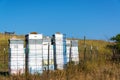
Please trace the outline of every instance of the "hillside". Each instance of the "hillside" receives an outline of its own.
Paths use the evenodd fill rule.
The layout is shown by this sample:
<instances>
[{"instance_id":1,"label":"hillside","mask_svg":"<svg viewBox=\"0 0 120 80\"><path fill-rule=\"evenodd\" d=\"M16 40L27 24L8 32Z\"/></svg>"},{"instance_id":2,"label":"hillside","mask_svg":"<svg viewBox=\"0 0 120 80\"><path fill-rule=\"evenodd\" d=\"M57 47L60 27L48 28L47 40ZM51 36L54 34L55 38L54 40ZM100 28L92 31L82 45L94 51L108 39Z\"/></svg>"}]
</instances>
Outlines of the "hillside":
<instances>
[{"instance_id":1,"label":"hillside","mask_svg":"<svg viewBox=\"0 0 120 80\"><path fill-rule=\"evenodd\" d=\"M10 80L8 79L15 80L27 80L25 79L34 80L119 80L120 78L120 63L116 62L112 62L110 59L112 54L112 51L106 47L106 46L111 43L105 41L99 40L86 40L86 48L84 45L84 40L79 40L79 49L80 63L78 65L74 65L71 63L67 65L67 69L63 70L64 71L57 70L53 72L51 70L49 73L45 71L42 75L27 75L25 78L25 75L19 76L5 76L1 75L0 78L0 80L5 80L3 79ZM0 72L8 71L8 39L12 37L13 36L8 35L0 34L0 56L1 54L0 61ZM20 38L24 39L24 36L14 35L15 36L18 38Z\"/></svg>"},{"instance_id":2,"label":"hillside","mask_svg":"<svg viewBox=\"0 0 120 80\"><path fill-rule=\"evenodd\" d=\"M0 33L0 72L8 71L8 42L9 44L8 40L14 36L12 35L7 35ZM20 36L17 35L13 35L18 38L24 39L24 36L18 35Z\"/></svg>"}]
</instances>

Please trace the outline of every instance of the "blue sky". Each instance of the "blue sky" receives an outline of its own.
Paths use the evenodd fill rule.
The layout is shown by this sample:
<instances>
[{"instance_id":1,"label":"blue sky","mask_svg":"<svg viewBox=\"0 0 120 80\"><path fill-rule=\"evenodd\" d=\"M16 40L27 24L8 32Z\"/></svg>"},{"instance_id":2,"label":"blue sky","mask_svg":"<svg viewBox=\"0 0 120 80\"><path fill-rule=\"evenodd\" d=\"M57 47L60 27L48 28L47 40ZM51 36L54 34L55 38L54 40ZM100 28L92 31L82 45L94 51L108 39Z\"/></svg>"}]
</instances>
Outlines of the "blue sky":
<instances>
[{"instance_id":1,"label":"blue sky","mask_svg":"<svg viewBox=\"0 0 120 80\"><path fill-rule=\"evenodd\" d=\"M14 31L18 34L26 34L30 32L35 31L39 33L41 33L45 35L51 35L56 32L59 32L64 33L69 37L81 38L82 40L83 36L85 36L90 39L101 39L105 40L119 33L120 33L120 0L0 0L0 32L9 31Z\"/></svg>"}]
</instances>

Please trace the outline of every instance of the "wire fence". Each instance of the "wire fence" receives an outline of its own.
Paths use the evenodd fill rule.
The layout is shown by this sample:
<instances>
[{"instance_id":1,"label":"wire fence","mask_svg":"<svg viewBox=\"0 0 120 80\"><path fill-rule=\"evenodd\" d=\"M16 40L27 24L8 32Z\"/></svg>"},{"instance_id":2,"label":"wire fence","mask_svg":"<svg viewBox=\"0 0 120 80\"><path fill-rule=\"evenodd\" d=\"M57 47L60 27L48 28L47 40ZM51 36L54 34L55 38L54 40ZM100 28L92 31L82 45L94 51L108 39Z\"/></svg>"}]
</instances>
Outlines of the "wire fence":
<instances>
[{"instance_id":1,"label":"wire fence","mask_svg":"<svg viewBox=\"0 0 120 80\"><path fill-rule=\"evenodd\" d=\"M21 74L15 75L9 75L9 69L8 65L9 59L8 50L9 52L8 45L8 41L6 40L1 40L0 43L0 80L119 80L120 78L120 65L119 61L114 61L113 63L112 59L111 61L112 55L104 54L100 53L98 48L97 47L87 46L86 47L82 46L79 49L79 64L75 65L74 66L74 62L69 62L64 70L44 70L42 74L34 74L36 75L29 74L25 75L27 74L19 75ZM46 51L47 53L48 49L48 47ZM47 64L45 64L47 67L48 62ZM45 63L44 60L43 62Z\"/></svg>"}]
</instances>

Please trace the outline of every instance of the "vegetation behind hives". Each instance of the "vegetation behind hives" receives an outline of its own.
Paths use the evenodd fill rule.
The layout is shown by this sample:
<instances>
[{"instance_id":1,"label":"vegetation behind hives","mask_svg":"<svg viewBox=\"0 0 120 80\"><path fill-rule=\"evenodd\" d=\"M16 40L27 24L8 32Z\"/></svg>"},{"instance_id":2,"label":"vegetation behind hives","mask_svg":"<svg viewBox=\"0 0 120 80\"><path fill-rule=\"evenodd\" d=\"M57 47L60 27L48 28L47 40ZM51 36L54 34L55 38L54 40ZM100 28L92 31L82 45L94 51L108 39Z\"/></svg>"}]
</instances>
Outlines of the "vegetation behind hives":
<instances>
[{"instance_id":1,"label":"vegetation behind hives","mask_svg":"<svg viewBox=\"0 0 120 80\"><path fill-rule=\"evenodd\" d=\"M9 44L8 40L13 37L19 38L24 40L24 36L22 35L11 35L0 33L0 71L8 71L8 42Z\"/></svg>"},{"instance_id":2,"label":"vegetation behind hives","mask_svg":"<svg viewBox=\"0 0 120 80\"><path fill-rule=\"evenodd\" d=\"M102 56L102 58L99 62L94 60L95 61L86 61L86 63L80 61L80 64L75 66L71 64L71 65L68 66L67 70L59 71L59 70L54 72L50 72L49 76L49 80L51 79L52 80L86 80L84 79L89 80L111 80L109 79L114 80L119 80L120 78L119 79L120 73L119 74L120 70L120 64L113 63L105 60L102 60L104 56ZM105 47L109 44L111 43L105 41L99 40L86 40L86 47L89 52L91 45L93 46L93 50L95 50L98 46L98 50L99 54L106 54L111 55L112 53L110 49ZM8 39L12 37L13 36L8 35L0 34L0 52L1 50L0 54L3 54L3 49L6 48L7 53L5 54L8 54ZM28 76L29 80L48 80L48 77L47 72L44 72L43 75L40 76L36 75L32 75L32 76L30 75ZM0 80L5 80L3 79L10 80L26 80L26 79L25 75L21 75L23 76L0 76ZM84 40L79 40L79 50L80 56L84 53ZM17 35L13 35L16 36L18 38L24 39L24 36ZM0 67L0 68L4 70L3 68L5 67ZM1 57L0 57L1 59L3 58ZM0 65L2 65L1 62ZM88 54L90 53L85 53ZM83 57L79 57L82 58L83 58Z\"/></svg>"}]
</instances>

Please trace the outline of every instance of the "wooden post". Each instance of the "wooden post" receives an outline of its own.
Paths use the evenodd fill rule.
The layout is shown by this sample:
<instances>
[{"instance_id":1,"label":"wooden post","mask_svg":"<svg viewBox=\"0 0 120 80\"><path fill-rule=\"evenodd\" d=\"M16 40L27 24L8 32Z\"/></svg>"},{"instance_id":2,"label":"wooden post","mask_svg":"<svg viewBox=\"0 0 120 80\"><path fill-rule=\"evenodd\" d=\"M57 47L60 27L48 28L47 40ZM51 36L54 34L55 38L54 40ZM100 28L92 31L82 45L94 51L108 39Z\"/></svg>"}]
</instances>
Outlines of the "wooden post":
<instances>
[{"instance_id":1,"label":"wooden post","mask_svg":"<svg viewBox=\"0 0 120 80\"><path fill-rule=\"evenodd\" d=\"M93 48L91 44L90 53L90 60L92 60L92 50Z\"/></svg>"},{"instance_id":2,"label":"wooden post","mask_svg":"<svg viewBox=\"0 0 120 80\"><path fill-rule=\"evenodd\" d=\"M49 56L50 44L48 42L48 71L47 76L48 74L48 80L49 80Z\"/></svg>"},{"instance_id":3,"label":"wooden post","mask_svg":"<svg viewBox=\"0 0 120 80\"><path fill-rule=\"evenodd\" d=\"M84 35L84 61L86 61L86 37Z\"/></svg>"},{"instance_id":4,"label":"wooden post","mask_svg":"<svg viewBox=\"0 0 120 80\"><path fill-rule=\"evenodd\" d=\"M98 51L98 47L96 47L96 52L97 50L96 54L96 58L98 61L98 53L99 55Z\"/></svg>"},{"instance_id":5,"label":"wooden post","mask_svg":"<svg viewBox=\"0 0 120 80\"><path fill-rule=\"evenodd\" d=\"M69 58L69 62L73 61L72 60L71 56L72 52L72 41L70 41L70 49Z\"/></svg>"},{"instance_id":6,"label":"wooden post","mask_svg":"<svg viewBox=\"0 0 120 80\"><path fill-rule=\"evenodd\" d=\"M6 70L5 65L5 61L6 63L5 58L5 47L4 50L4 72L5 70L4 75L5 75Z\"/></svg>"}]
</instances>

